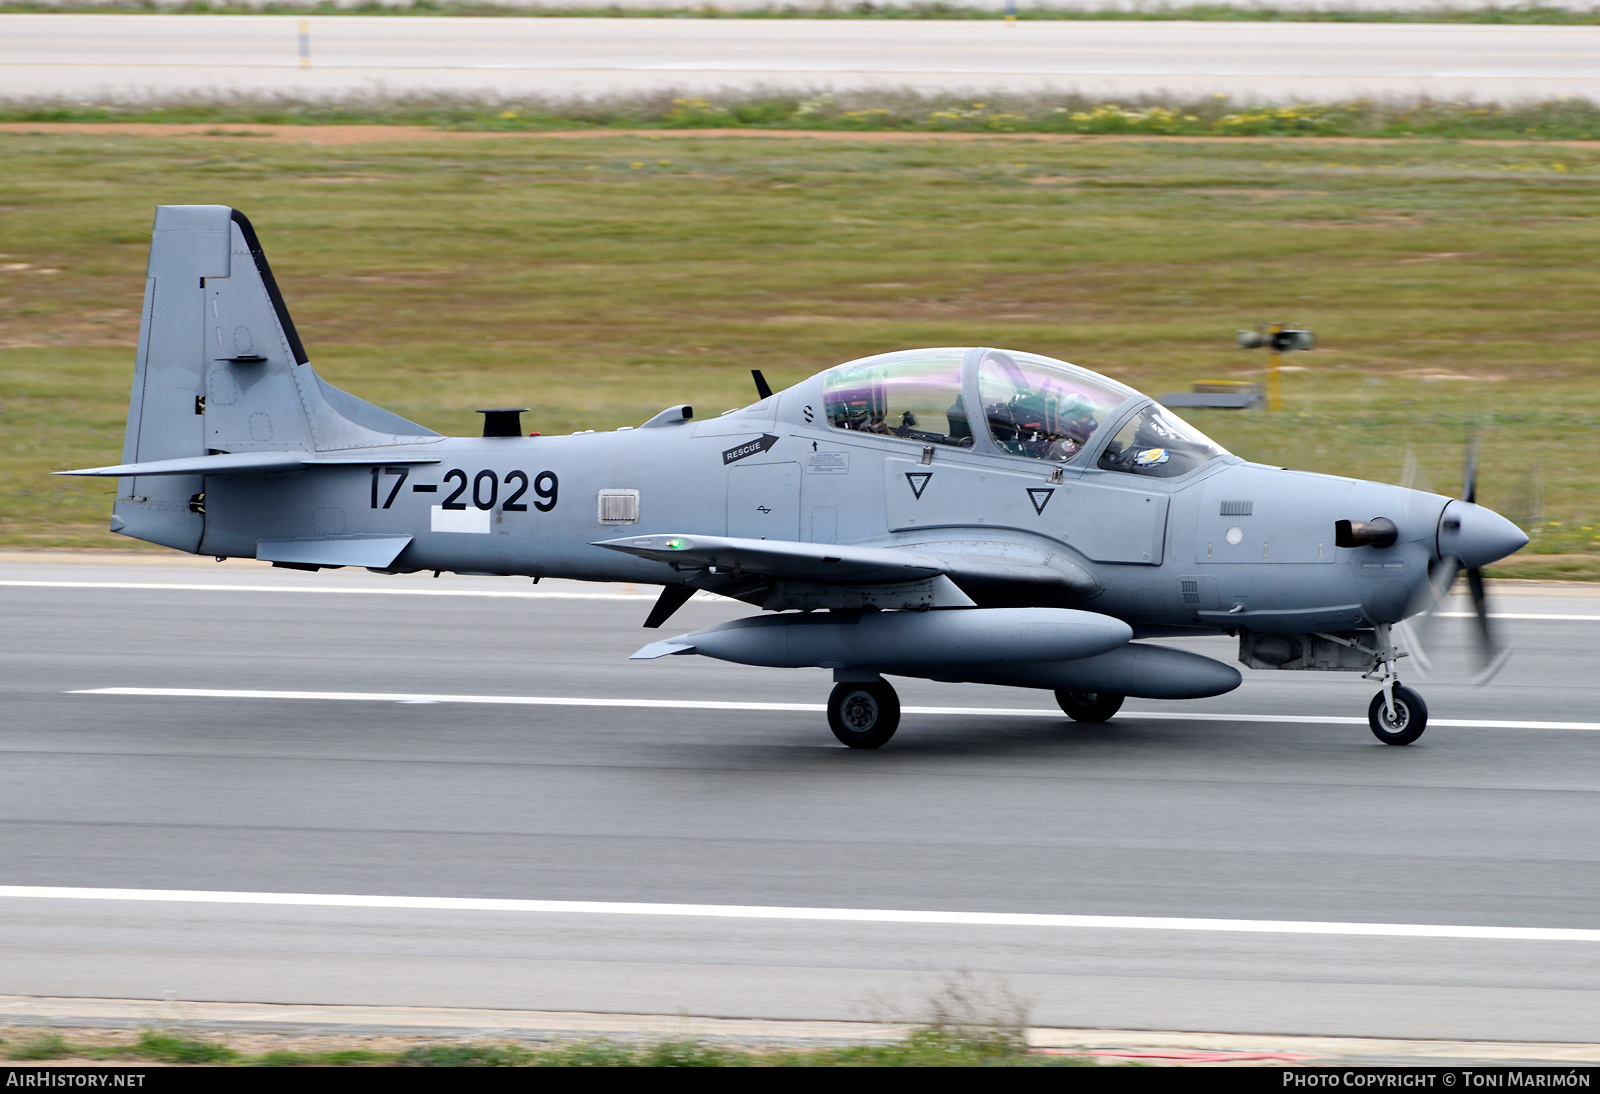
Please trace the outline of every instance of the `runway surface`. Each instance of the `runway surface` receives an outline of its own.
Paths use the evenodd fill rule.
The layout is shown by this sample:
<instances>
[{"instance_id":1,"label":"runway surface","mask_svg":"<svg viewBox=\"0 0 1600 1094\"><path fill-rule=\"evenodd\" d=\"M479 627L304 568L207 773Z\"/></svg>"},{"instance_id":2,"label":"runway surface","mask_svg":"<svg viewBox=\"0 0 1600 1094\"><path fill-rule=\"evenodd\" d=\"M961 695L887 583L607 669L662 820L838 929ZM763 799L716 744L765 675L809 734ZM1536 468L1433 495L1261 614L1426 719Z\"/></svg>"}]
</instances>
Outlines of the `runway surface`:
<instances>
[{"instance_id":1,"label":"runway surface","mask_svg":"<svg viewBox=\"0 0 1600 1094\"><path fill-rule=\"evenodd\" d=\"M230 92L312 95L358 92L584 95L659 90L915 88L927 92L1076 90L1105 96L1160 92L1316 99L1392 94L1512 100L1573 95L1600 97L1600 27L1411 24L953 21L877 20L380 18L337 16L311 17L304 65L296 17L286 16L0 14L0 95L125 97Z\"/></svg>"},{"instance_id":2,"label":"runway surface","mask_svg":"<svg viewBox=\"0 0 1600 1094\"><path fill-rule=\"evenodd\" d=\"M1359 719L1373 687L1349 675L1248 673L1239 692L1196 703L1133 702L1108 726L1074 726L1040 693L897 680L909 713L888 748L863 754L837 746L817 710L830 685L825 672L750 669L689 657L629 663L654 591L483 578L290 573L253 565L59 564L0 562L0 688L0 995L594 1011L804 1020L917 1018L952 973L1026 1001L1035 1025L1543 1041L1600 1041L1600 718L1592 651L1600 634L1600 598L1579 591L1501 588L1495 605L1519 652L1495 685L1472 690L1449 668L1416 684L1439 721L1411 748L1380 746ZM662 635L747 613L730 601L692 601ZM1230 660L1231 642L1206 639L1186 645Z\"/></svg>"}]
</instances>

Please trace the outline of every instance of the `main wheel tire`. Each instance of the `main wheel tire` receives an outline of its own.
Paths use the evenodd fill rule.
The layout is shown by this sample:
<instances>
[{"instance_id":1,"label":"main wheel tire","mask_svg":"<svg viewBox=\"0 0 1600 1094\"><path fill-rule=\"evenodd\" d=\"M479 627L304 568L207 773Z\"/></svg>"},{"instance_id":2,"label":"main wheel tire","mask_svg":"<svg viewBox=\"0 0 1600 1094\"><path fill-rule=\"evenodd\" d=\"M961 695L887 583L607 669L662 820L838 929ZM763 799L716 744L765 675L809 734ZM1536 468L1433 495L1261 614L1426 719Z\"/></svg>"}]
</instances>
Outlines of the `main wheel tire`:
<instances>
[{"instance_id":1,"label":"main wheel tire","mask_svg":"<svg viewBox=\"0 0 1600 1094\"><path fill-rule=\"evenodd\" d=\"M896 692L888 683L880 680L872 683L839 683L833 690L828 701L828 719L830 727L839 741L853 749L876 749L889 741L896 731L900 717L900 706Z\"/></svg>"},{"instance_id":2,"label":"main wheel tire","mask_svg":"<svg viewBox=\"0 0 1600 1094\"><path fill-rule=\"evenodd\" d=\"M1070 690L1056 690L1055 696L1063 712L1075 721L1089 723L1103 723L1117 713L1126 698L1122 695Z\"/></svg>"},{"instance_id":3,"label":"main wheel tire","mask_svg":"<svg viewBox=\"0 0 1600 1094\"><path fill-rule=\"evenodd\" d=\"M1375 696L1369 706L1369 724L1374 735L1385 744L1398 746L1407 745L1418 739L1425 731L1428 715L1427 707L1419 694L1410 688L1397 685L1393 692L1395 716L1390 719L1382 690Z\"/></svg>"}]
</instances>

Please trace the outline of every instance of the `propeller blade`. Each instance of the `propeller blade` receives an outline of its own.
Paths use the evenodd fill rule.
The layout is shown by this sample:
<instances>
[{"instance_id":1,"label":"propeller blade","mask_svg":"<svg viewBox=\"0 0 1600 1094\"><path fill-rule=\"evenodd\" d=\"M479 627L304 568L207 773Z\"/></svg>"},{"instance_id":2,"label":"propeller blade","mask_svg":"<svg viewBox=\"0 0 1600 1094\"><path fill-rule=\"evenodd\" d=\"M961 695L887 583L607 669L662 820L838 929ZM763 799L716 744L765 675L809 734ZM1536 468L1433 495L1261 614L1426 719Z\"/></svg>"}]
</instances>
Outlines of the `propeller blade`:
<instances>
[{"instance_id":1,"label":"propeller blade","mask_svg":"<svg viewBox=\"0 0 1600 1094\"><path fill-rule=\"evenodd\" d=\"M1405 452L1400 479L1398 485L1406 489L1432 493L1433 487L1428 475L1422 468L1413 450L1408 447Z\"/></svg>"},{"instance_id":2,"label":"propeller blade","mask_svg":"<svg viewBox=\"0 0 1600 1094\"><path fill-rule=\"evenodd\" d=\"M1491 622L1482 570L1478 568L1467 569L1467 577L1475 613L1482 665L1473 682L1486 685L1509 660L1511 650L1499 642Z\"/></svg>"},{"instance_id":3,"label":"propeller blade","mask_svg":"<svg viewBox=\"0 0 1600 1094\"><path fill-rule=\"evenodd\" d=\"M1542 466L1536 459L1529 468L1520 485L1503 511L1506 516L1525 527L1531 534L1534 526L1542 519Z\"/></svg>"},{"instance_id":4,"label":"propeller blade","mask_svg":"<svg viewBox=\"0 0 1600 1094\"><path fill-rule=\"evenodd\" d=\"M1403 620L1393 626L1399 643L1410 655L1420 674L1427 675L1433 671L1432 660L1427 656L1425 648L1410 620Z\"/></svg>"},{"instance_id":5,"label":"propeller blade","mask_svg":"<svg viewBox=\"0 0 1600 1094\"><path fill-rule=\"evenodd\" d=\"M1406 611L1408 619L1405 628L1410 652L1422 671L1431 671L1432 663L1427 653L1427 647L1435 627L1438 614L1443 608L1462 567L1459 558L1447 556L1430 566L1429 579L1417 592Z\"/></svg>"},{"instance_id":6,"label":"propeller blade","mask_svg":"<svg viewBox=\"0 0 1600 1094\"><path fill-rule=\"evenodd\" d=\"M1463 476L1461 500L1475 504L1479 456L1480 434L1475 431L1468 441Z\"/></svg>"},{"instance_id":7,"label":"propeller blade","mask_svg":"<svg viewBox=\"0 0 1600 1094\"><path fill-rule=\"evenodd\" d=\"M1474 567L1466 571L1470 591L1481 641L1487 646L1492 641L1491 626L1487 611L1486 590L1481 569Z\"/></svg>"},{"instance_id":8,"label":"propeller blade","mask_svg":"<svg viewBox=\"0 0 1600 1094\"><path fill-rule=\"evenodd\" d=\"M1417 489L1418 466L1414 452L1409 446L1405 451L1403 466L1398 485L1406 489Z\"/></svg>"}]
</instances>

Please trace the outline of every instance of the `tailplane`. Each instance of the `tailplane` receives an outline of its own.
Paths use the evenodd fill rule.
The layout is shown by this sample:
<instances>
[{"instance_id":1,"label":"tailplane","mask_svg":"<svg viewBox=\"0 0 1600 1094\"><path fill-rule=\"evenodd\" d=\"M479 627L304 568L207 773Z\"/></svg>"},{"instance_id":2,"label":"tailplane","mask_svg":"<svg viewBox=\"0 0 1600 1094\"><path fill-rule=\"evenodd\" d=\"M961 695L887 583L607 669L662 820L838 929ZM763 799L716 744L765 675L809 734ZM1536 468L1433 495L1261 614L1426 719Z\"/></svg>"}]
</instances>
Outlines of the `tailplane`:
<instances>
[{"instance_id":1,"label":"tailplane","mask_svg":"<svg viewBox=\"0 0 1600 1094\"><path fill-rule=\"evenodd\" d=\"M437 434L327 384L314 372L250 221L241 213L226 206L161 206L156 214L122 464L136 464L221 453L290 451L333 452L413 442ZM204 530L203 475L134 475L120 480L111 528L115 532L191 552L198 550Z\"/></svg>"}]
</instances>

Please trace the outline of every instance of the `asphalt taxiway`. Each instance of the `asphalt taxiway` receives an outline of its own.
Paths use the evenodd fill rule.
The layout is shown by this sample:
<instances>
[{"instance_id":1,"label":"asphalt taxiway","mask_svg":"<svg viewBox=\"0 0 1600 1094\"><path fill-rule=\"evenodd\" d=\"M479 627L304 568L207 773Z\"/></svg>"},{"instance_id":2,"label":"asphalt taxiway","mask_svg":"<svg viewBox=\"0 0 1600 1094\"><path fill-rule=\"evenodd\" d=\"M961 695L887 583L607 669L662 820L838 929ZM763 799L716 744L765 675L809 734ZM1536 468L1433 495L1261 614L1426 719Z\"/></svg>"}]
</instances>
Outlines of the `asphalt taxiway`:
<instances>
[{"instance_id":1,"label":"asphalt taxiway","mask_svg":"<svg viewBox=\"0 0 1600 1094\"><path fill-rule=\"evenodd\" d=\"M59 563L13 556L1 564L0 995L671 1014L794 1020L915 1018L951 975L965 972L995 996L1023 1000L1035 1025L1417 1038L1600 1042L1600 682L1593 670L1600 599L1576 588L1500 587L1495 607L1518 652L1495 684L1472 689L1452 666L1468 620L1450 620L1434 677L1413 680L1432 708L1433 727L1409 749L1379 745L1363 725L1372 686L1349 675L1251 673L1232 695L1183 705L1135 701L1104 727L1070 724L1042 693L897 680L908 712L894 741L877 753L838 747L822 719L827 673L749 669L687 656L629 664L653 590L483 578L292 573L249 564ZM728 601L692 601L661 635L749 612ZM1187 644L1230 660L1227 639Z\"/></svg>"},{"instance_id":2,"label":"asphalt taxiway","mask_svg":"<svg viewBox=\"0 0 1600 1094\"><path fill-rule=\"evenodd\" d=\"M1321 100L1380 94L1514 100L1572 95L1600 98L1600 26L1246 22L889 20L377 18L360 16L66 15L0 14L0 95L143 99L147 96L243 94L302 96L345 94L595 95L657 91L914 89L941 94L1058 91L1114 96L1160 93Z\"/></svg>"}]
</instances>

